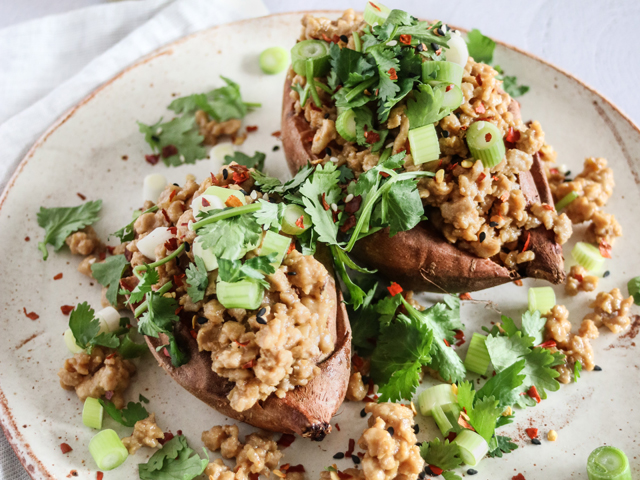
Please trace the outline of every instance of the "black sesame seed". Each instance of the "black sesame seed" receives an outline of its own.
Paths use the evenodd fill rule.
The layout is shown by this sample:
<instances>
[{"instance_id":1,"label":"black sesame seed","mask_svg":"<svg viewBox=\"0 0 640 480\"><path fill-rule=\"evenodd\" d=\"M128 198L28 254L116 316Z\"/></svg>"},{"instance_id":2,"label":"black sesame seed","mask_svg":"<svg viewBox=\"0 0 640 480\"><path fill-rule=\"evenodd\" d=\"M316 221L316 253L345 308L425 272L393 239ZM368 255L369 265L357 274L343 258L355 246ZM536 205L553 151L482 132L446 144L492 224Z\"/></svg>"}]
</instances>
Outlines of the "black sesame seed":
<instances>
[{"instance_id":1,"label":"black sesame seed","mask_svg":"<svg viewBox=\"0 0 640 480\"><path fill-rule=\"evenodd\" d=\"M451 135L450 134L448 131L444 130L443 130L442 134L443 138L447 138Z\"/></svg>"},{"instance_id":2,"label":"black sesame seed","mask_svg":"<svg viewBox=\"0 0 640 480\"><path fill-rule=\"evenodd\" d=\"M293 271L291 272L287 272L287 275L293 276L297 275L297 272Z\"/></svg>"},{"instance_id":3,"label":"black sesame seed","mask_svg":"<svg viewBox=\"0 0 640 480\"><path fill-rule=\"evenodd\" d=\"M173 185L178 187L181 186L177 183L173 183Z\"/></svg>"},{"instance_id":4,"label":"black sesame seed","mask_svg":"<svg viewBox=\"0 0 640 480\"><path fill-rule=\"evenodd\" d=\"M573 179L567 178L565 177L563 181L563 182L568 183L566 182L571 182L572 180Z\"/></svg>"},{"instance_id":5,"label":"black sesame seed","mask_svg":"<svg viewBox=\"0 0 640 480\"><path fill-rule=\"evenodd\" d=\"M273 145L272 151L277 151L281 148L280 147L279 145L275 145L274 147Z\"/></svg>"},{"instance_id":6,"label":"black sesame seed","mask_svg":"<svg viewBox=\"0 0 640 480\"><path fill-rule=\"evenodd\" d=\"M466 473L469 475L476 475L478 473L477 470L473 469L468 469Z\"/></svg>"},{"instance_id":7,"label":"black sesame seed","mask_svg":"<svg viewBox=\"0 0 640 480\"><path fill-rule=\"evenodd\" d=\"M328 119L330 117L330 113L327 113L324 115L324 119Z\"/></svg>"},{"instance_id":8,"label":"black sesame seed","mask_svg":"<svg viewBox=\"0 0 640 480\"><path fill-rule=\"evenodd\" d=\"M443 32L442 28L438 28L437 27L436 32L439 36L444 36L444 32Z\"/></svg>"},{"instance_id":9,"label":"black sesame seed","mask_svg":"<svg viewBox=\"0 0 640 480\"><path fill-rule=\"evenodd\" d=\"M432 470L431 470L429 466L426 466L423 472L424 473L428 475L433 476L434 474Z\"/></svg>"},{"instance_id":10,"label":"black sesame seed","mask_svg":"<svg viewBox=\"0 0 640 480\"><path fill-rule=\"evenodd\" d=\"M158 136L154 135L152 135L151 138L154 142L159 142L160 140L160 138Z\"/></svg>"},{"instance_id":11,"label":"black sesame seed","mask_svg":"<svg viewBox=\"0 0 640 480\"><path fill-rule=\"evenodd\" d=\"M602 367L598 366L600 365L595 365L594 367L594 371L602 371Z\"/></svg>"},{"instance_id":12,"label":"black sesame seed","mask_svg":"<svg viewBox=\"0 0 640 480\"><path fill-rule=\"evenodd\" d=\"M394 434L394 429L393 427L389 427L387 430L390 435L393 436Z\"/></svg>"},{"instance_id":13,"label":"black sesame seed","mask_svg":"<svg viewBox=\"0 0 640 480\"><path fill-rule=\"evenodd\" d=\"M435 43L431 43L431 48L435 51L439 50L440 48L440 46L439 45Z\"/></svg>"},{"instance_id":14,"label":"black sesame seed","mask_svg":"<svg viewBox=\"0 0 640 480\"><path fill-rule=\"evenodd\" d=\"M185 251L187 252L190 252L191 248L191 245L187 242L184 243L185 247Z\"/></svg>"},{"instance_id":15,"label":"black sesame seed","mask_svg":"<svg viewBox=\"0 0 640 480\"><path fill-rule=\"evenodd\" d=\"M175 257L175 262L176 266L180 266L180 257Z\"/></svg>"},{"instance_id":16,"label":"black sesame seed","mask_svg":"<svg viewBox=\"0 0 640 480\"><path fill-rule=\"evenodd\" d=\"M330 147L327 147L325 150L326 155L330 155L328 156L332 155L332 152Z\"/></svg>"},{"instance_id":17,"label":"black sesame seed","mask_svg":"<svg viewBox=\"0 0 640 480\"><path fill-rule=\"evenodd\" d=\"M266 325L267 323L265 319L261 316L257 316L256 319L257 323L262 325Z\"/></svg>"},{"instance_id":18,"label":"black sesame seed","mask_svg":"<svg viewBox=\"0 0 640 480\"><path fill-rule=\"evenodd\" d=\"M264 315L266 312L266 308L264 307L259 310L257 315L260 316L264 316Z\"/></svg>"},{"instance_id":19,"label":"black sesame seed","mask_svg":"<svg viewBox=\"0 0 640 480\"><path fill-rule=\"evenodd\" d=\"M424 442L417 442L415 445L419 447L421 447L423 443Z\"/></svg>"},{"instance_id":20,"label":"black sesame seed","mask_svg":"<svg viewBox=\"0 0 640 480\"><path fill-rule=\"evenodd\" d=\"M352 455L352 459L353 463L357 465L361 463L361 459L356 455Z\"/></svg>"},{"instance_id":21,"label":"black sesame seed","mask_svg":"<svg viewBox=\"0 0 640 480\"><path fill-rule=\"evenodd\" d=\"M603 273L603 278L605 278L609 276L610 275L610 271L608 270Z\"/></svg>"},{"instance_id":22,"label":"black sesame seed","mask_svg":"<svg viewBox=\"0 0 640 480\"><path fill-rule=\"evenodd\" d=\"M537 445L541 445L541 441L539 439L535 438L533 439L532 440L532 444Z\"/></svg>"},{"instance_id":23,"label":"black sesame seed","mask_svg":"<svg viewBox=\"0 0 640 480\"><path fill-rule=\"evenodd\" d=\"M565 175L566 176L570 176L571 175L571 171L570 170L566 172Z\"/></svg>"},{"instance_id":24,"label":"black sesame seed","mask_svg":"<svg viewBox=\"0 0 640 480\"><path fill-rule=\"evenodd\" d=\"M348 37L345 35L341 35L340 38L341 41L347 43L348 43Z\"/></svg>"},{"instance_id":25,"label":"black sesame seed","mask_svg":"<svg viewBox=\"0 0 640 480\"><path fill-rule=\"evenodd\" d=\"M419 480L424 480L425 476L426 476L426 472L422 471L419 475L419 477L418 475Z\"/></svg>"},{"instance_id":26,"label":"black sesame seed","mask_svg":"<svg viewBox=\"0 0 640 480\"><path fill-rule=\"evenodd\" d=\"M424 46L421 42L420 44L418 44L416 48L417 52L422 52L424 50Z\"/></svg>"},{"instance_id":27,"label":"black sesame seed","mask_svg":"<svg viewBox=\"0 0 640 480\"><path fill-rule=\"evenodd\" d=\"M202 325L207 323L208 321L208 319L204 317L201 316L197 318L197 320L198 324Z\"/></svg>"},{"instance_id":28,"label":"black sesame seed","mask_svg":"<svg viewBox=\"0 0 640 480\"><path fill-rule=\"evenodd\" d=\"M497 227L498 225L498 223L493 221L492 220L489 224L490 227Z\"/></svg>"},{"instance_id":29,"label":"black sesame seed","mask_svg":"<svg viewBox=\"0 0 640 480\"><path fill-rule=\"evenodd\" d=\"M343 459L345 456L346 455L342 452L338 452L332 457L335 459Z\"/></svg>"},{"instance_id":30,"label":"black sesame seed","mask_svg":"<svg viewBox=\"0 0 640 480\"><path fill-rule=\"evenodd\" d=\"M418 426L417 424L413 426L413 430L415 434L418 434L419 432L419 424Z\"/></svg>"},{"instance_id":31,"label":"black sesame seed","mask_svg":"<svg viewBox=\"0 0 640 480\"><path fill-rule=\"evenodd\" d=\"M228 176L228 171L227 169L223 169L223 179L226 180L227 180Z\"/></svg>"},{"instance_id":32,"label":"black sesame seed","mask_svg":"<svg viewBox=\"0 0 640 480\"><path fill-rule=\"evenodd\" d=\"M360 413L360 415L363 419L366 415L366 412L364 408L363 408Z\"/></svg>"},{"instance_id":33,"label":"black sesame seed","mask_svg":"<svg viewBox=\"0 0 640 480\"><path fill-rule=\"evenodd\" d=\"M242 189L240 190L243 195L248 196L249 194L249 193Z\"/></svg>"},{"instance_id":34,"label":"black sesame seed","mask_svg":"<svg viewBox=\"0 0 640 480\"><path fill-rule=\"evenodd\" d=\"M479 236L479 240L481 244L486 238L486 234L485 232L481 232Z\"/></svg>"}]
</instances>

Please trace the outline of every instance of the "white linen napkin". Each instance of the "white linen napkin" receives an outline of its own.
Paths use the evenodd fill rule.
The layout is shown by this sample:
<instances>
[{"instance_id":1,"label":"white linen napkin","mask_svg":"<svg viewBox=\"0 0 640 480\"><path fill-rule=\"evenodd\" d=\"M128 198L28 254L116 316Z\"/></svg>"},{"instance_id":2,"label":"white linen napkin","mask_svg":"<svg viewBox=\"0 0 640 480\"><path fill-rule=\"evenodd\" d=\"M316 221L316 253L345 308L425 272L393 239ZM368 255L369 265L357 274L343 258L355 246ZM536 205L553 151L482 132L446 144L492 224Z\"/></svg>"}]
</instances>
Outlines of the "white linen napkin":
<instances>
[{"instance_id":1,"label":"white linen napkin","mask_svg":"<svg viewBox=\"0 0 640 480\"><path fill-rule=\"evenodd\" d=\"M64 113L97 87L140 58L165 44L191 33L214 25L269 14L262 0L144 0L134 2L128 1L91 7L64 14L47 17L0 30L0 151L0 190L1 192L20 160L45 129ZM0 480L26 480L30 478L17 459L1 431L0 433Z\"/></svg>"}]
</instances>

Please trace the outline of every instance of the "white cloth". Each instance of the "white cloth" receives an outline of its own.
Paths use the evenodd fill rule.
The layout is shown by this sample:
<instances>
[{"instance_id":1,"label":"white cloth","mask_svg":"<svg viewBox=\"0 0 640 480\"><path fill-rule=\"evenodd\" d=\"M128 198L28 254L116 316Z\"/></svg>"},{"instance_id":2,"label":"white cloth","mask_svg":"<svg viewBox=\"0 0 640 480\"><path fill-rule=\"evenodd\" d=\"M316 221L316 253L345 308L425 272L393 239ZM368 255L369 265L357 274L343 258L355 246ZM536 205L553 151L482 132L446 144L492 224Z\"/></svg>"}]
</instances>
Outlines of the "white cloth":
<instances>
[{"instance_id":1,"label":"white cloth","mask_svg":"<svg viewBox=\"0 0 640 480\"><path fill-rule=\"evenodd\" d=\"M0 149L2 156L0 163L0 192L4 187L9 177L24 154L45 129L61 115L93 90L142 56L165 44L191 33L214 25L268 14L262 0L145 0L101 5L32 21L0 30ZM3 435L0 432L0 480L28 480L29 477L18 461Z\"/></svg>"}]
</instances>

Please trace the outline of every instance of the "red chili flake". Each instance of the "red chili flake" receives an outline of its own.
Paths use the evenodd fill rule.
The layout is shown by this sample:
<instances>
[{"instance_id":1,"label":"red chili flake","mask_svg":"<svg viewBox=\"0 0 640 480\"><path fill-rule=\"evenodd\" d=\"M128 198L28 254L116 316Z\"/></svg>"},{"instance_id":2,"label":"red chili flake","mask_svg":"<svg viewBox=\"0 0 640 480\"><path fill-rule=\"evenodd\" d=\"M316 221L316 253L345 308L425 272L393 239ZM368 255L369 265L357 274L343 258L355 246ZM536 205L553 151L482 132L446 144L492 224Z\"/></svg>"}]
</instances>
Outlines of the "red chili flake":
<instances>
[{"instance_id":1,"label":"red chili flake","mask_svg":"<svg viewBox=\"0 0 640 480\"><path fill-rule=\"evenodd\" d=\"M437 476L441 474L442 474L443 471L444 470L433 465L429 465L430 470Z\"/></svg>"},{"instance_id":2,"label":"red chili flake","mask_svg":"<svg viewBox=\"0 0 640 480\"><path fill-rule=\"evenodd\" d=\"M372 398L369 396L365 396L362 401L365 403L370 403L374 402L373 398Z\"/></svg>"},{"instance_id":3,"label":"red chili flake","mask_svg":"<svg viewBox=\"0 0 640 480\"><path fill-rule=\"evenodd\" d=\"M537 403L540 403L541 402L541 398L534 384L526 393L528 396L535 399Z\"/></svg>"},{"instance_id":4,"label":"red chili flake","mask_svg":"<svg viewBox=\"0 0 640 480\"><path fill-rule=\"evenodd\" d=\"M538 347L543 348L549 348L556 347L556 342L553 340L548 340L538 345Z\"/></svg>"},{"instance_id":5,"label":"red chili flake","mask_svg":"<svg viewBox=\"0 0 640 480\"><path fill-rule=\"evenodd\" d=\"M287 448L288 447L295 441L296 437L292 434L283 434L277 442L277 446L278 445L283 448Z\"/></svg>"},{"instance_id":6,"label":"red chili flake","mask_svg":"<svg viewBox=\"0 0 640 480\"><path fill-rule=\"evenodd\" d=\"M472 300L471 294L467 292L459 295L460 300Z\"/></svg>"},{"instance_id":7,"label":"red chili flake","mask_svg":"<svg viewBox=\"0 0 640 480\"><path fill-rule=\"evenodd\" d=\"M550 173L555 174L559 174L559 170L556 168L551 168L550 171Z\"/></svg>"},{"instance_id":8,"label":"red chili flake","mask_svg":"<svg viewBox=\"0 0 640 480\"><path fill-rule=\"evenodd\" d=\"M210 205L210 203L206 198L202 197L201 202L203 207L209 207Z\"/></svg>"},{"instance_id":9,"label":"red chili flake","mask_svg":"<svg viewBox=\"0 0 640 480\"><path fill-rule=\"evenodd\" d=\"M389 174L385 172L379 172L382 177L385 178L389 177Z\"/></svg>"},{"instance_id":10,"label":"red chili flake","mask_svg":"<svg viewBox=\"0 0 640 480\"><path fill-rule=\"evenodd\" d=\"M477 74L476 77L475 76L478 85L481 86L483 85L481 74Z\"/></svg>"},{"instance_id":11,"label":"red chili flake","mask_svg":"<svg viewBox=\"0 0 640 480\"><path fill-rule=\"evenodd\" d=\"M365 132L365 137L366 143L373 144L377 143L380 139L380 135L378 133L371 131L367 132Z\"/></svg>"},{"instance_id":12,"label":"red chili flake","mask_svg":"<svg viewBox=\"0 0 640 480\"><path fill-rule=\"evenodd\" d=\"M340 37L336 34L334 34L331 41L334 43L338 44L340 41Z\"/></svg>"},{"instance_id":13,"label":"red chili flake","mask_svg":"<svg viewBox=\"0 0 640 480\"><path fill-rule=\"evenodd\" d=\"M246 129L247 132L254 132L258 130L258 126L254 125L250 125L252 126L247 126Z\"/></svg>"},{"instance_id":14,"label":"red chili flake","mask_svg":"<svg viewBox=\"0 0 640 480\"><path fill-rule=\"evenodd\" d=\"M542 205L544 209L551 211L555 210L554 206L546 204L545 204L543 205Z\"/></svg>"},{"instance_id":15,"label":"red chili flake","mask_svg":"<svg viewBox=\"0 0 640 480\"><path fill-rule=\"evenodd\" d=\"M175 251L178 247L178 242L177 238L173 237L165 242L164 246L167 251Z\"/></svg>"},{"instance_id":16,"label":"red chili flake","mask_svg":"<svg viewBox=\"0 0 640 480\"><path fill-rule=\"evenodd\" d=\"M351 438L349 440L348 446L349 444L348 449L345 453L345 457L351 457L354 451L355 447L355 439Z\"/></svg>"},{"instance_id":17,"label":"red chili flake","mask_svg":"<svg viewBox=\"0 0 640 480\"><path fill-rule=\"evenodd\" d=\"M534 439L538 437L538 429L536 428L526 428L525 431L528 436L530 439Z\"/></svg>"},{"instance_id":18,"label":"red chili flake","mask_svg":"<svg viewBox=\"0 0 640 480\"><path fill-rule=\"evenodd\" d=\"M249 476L249 480L259 480L259 473L250 473Z\"/></svg>"},{"instance_id":19,"label":"red chili flake","mask_svg":"<svg viewBox=\"0 0 640 480\"><path fill-rule=\"evenodd\" d=\"M249 170L246 166L240 165L233 165L229 167L234 172L232 177L235 184L239 184L244 182L251 177Z\"/></svg>"},{"instance_id":20,"label":"red chili flake","mask_svg":"<svg viewBox=\"0 0 640 480\"><path fill-rule=\"evenodd\" d=\"M599 245L599 250L602 256L606 258L611 258L611 253L612 249L611 245L604 241L601 241Z\"/></svg>"},{"instance_id":21,"label":"red chili flake","mask_svg":"<svg viewBox=\"0 0 640 480\"><path fill-rule=\"evenodd\" d=\"M99 260L101 261L105 260L106 256L106 252L101 252L99 255Z\"/></svg>"},{"instance_id":22,"label":"red chili flake","mask_svg":"<svg viewBox=\"0 0 640 480\"><path fill-rule=\"evenodd\" d=\"M281 134L281 131L277 130L279 131L275 131L271 133L271 136L273 136L277 138L280 138Z\"/></svg>"},{"instance_id":23,"label":"red chili flake","mask_svg":"<svg viewBox=\"0 0 640 480\"><path fill-rule=\"evenodd\" d=\"M515 130L513 127L509 127L509 129L505 139L506 142L515 143L520 139L520 132L519 130Z\"/></svg>"},{"instance_id":24,"label":"red chili flake","mask_svg":"<svg viewBox=\"0 0 640 480\"><path fill-rule=\"evenodd\" d=\"M481 172L476 181L476 182L480 182L486 178L486 174L483 172Z\"/></svg>"},{"instance_id":25,"label":"red chili flake","mask_svg":"<svg viewBox=\"0 0 640 480\"><path fill-rule=\"evenodd\" d=\"M340 480L347 480L352 478L352 476L351 475L344 472L338 471L337 474Z\"/></svg>"},{"instance_id":26,"label":"red chili flake","mask_svg":"<svg viewBox=\"0 0 640 480\"><path fill-rule=\"evenodd\" d=\"M304 228L304 215L302 215L296 220L295 225L300 228Z\"/></svg>"},{"instance_id":27,"label":"red chili flake","mask_svg":"<svg viewBox=\"0 0 640 480\"><path fill-rule=\"evenodd\" d=\"M487 142L487 143L491 141L492 137L491 133L487 133L485 136L485 142Z\"/></svg>"},{"instance_id":28,"label":"red chili flake","mask_svg":"<svg viewBox=\"0 0 640 480\"><path fill-rule=\"evenodd\" d=\"M330 207L326 200L326 193L322 193L321 202L322 200L322 205L325 211L327 211L331 208Z\"/></svg>"},{"instance_id":29,"label":"red chili flake","mask_svg":"<svg viewBox=\"0 0 640 480\"><path fill-rule=\"evenodd\" d=\"M160 156L158 155L145 155L145 159L148 163L152 165L156 165L159 161L160 160Z\"/></svg>"},{"instance_id":30,"label":"red chili flake","mask_svg":"<svg viewBox=\"0 0 640 480\"><path fill-rule=\"evenodd\" d=\"M71 312L75 307L71 305L64 305L60 307L61 310L64 315L69 315Z\"/></svg>"},{"instance_id":31,"label":"red chili flake","mask_svg":"<svg viewBox=\"0 0 640 480\"><path fill-rule=\"evenodd\" d=\"M234 339L234 343L241 347L246 347L249 343L248 341L244 343L239 342L235 340Z\"/></svg>"},{"instance_id":32,"label":"red chili flake","mask_svg":"<svg viewBox=\"0 0 640 480\"><path fill-rule=\"evenodd\" d=\"M171 355L170 354L166 347L162 350L165 356L170 358Z\"/></svg>"},{"instance_id":33,"label":"red chili flake","mask_svg":"<svg viewBox=\"0 0 640 480\"><path fill-rule=\"evenodd\" d=\"M96 477L97 480L103 480L104 474L103 472L98 471Z\"/></svg>"},{"instance_id":34,"label":"red chili flake","mask_svg":"<svg viewBox=\"0 0 640 480\"><path fill-rule=\"evenodd\" d=\"M357 212L360 209L362 201L362 197L363 196L359 195L354 197L352 197L354 198L345 204L345 209L344 209L346 213L353 214Z\"/></svg>"},{"instance_id":35,"label":"red chili flake","mask_svg":"<svg viewBox=\"0 0 640 480\"><path fill-rule=\"evenodd\" d=\"M225 202L226 207L238 207L243 205L242 201L237 197L234 195L230 195Z\"/></svg>"},{"instance_id":36,"label":"red chili flake","mask_svg":"<svg viewBox=\"0 0 640 480\"><path fill-rule=\"evenodd\" d=\"M66 443L61 443L60 446L60 448L63 454L66 454L72 451L73 449Z\"/></svg>"},{"instance_id":37,"label":"red chili flake","mask_svg":"<svg viewBox=\"0 0 640 480\"><path fill-rule=\"evenodd\" d=\"M174 145L166 145L166 146L162 148L162 156L163 158L167 158L177 154L178 152L178 148Z\"/></svg>"},{"instance_id":38,"label":"red chili flake","mask_svg":"<svg viewBox=\"0 0 640 480\"><path fill-rule=\"evenodd\" d=\"M169 218L168 214L165 209L161 209L161 211L166 221L170 224L172 223L170 217Z\"/></svg>"},{"instance_id":39,"label":"red chili flake","mask_svg":"<svg viewBox=\"0 0 640 480\"><path fill-rule=\"evenodd\" d=\"M483 114L487 111L486 110L482 102L480 102L475 108L476 113Z\"/></svg>"},{"instance_id":40,"label":"red chili flake","mask_svg":"<svg viewBox=\"0 0 640 480\"><path fill-rule=\"evenodd\" d=\"M530 242L531 236L530 232L527 233L527 238L524 245L522 252L525 252L529 246Z\"/></svg>"},{"instance_id":41,"label":"red chili flake","mask_svg":"<svg viewBox=\"0 0 640 480\"><path fill-rule=\"evenodd\" d=\"M24 314L30 319L35 321L36 320L39 318L39 315L34 312L29 312L29 314L26 310L26 307L23 307Z\"/></svg>"},{"instance_id":42,"label":"red chili flake","mask_svg":"<svg viewBox=\"0 0 640 480\"><path fill-rule=\"evenodd\" d=\"M173 189L170 194L169 199L170 203L171 202L177 193L177 189ZM203 199L204 201L204 198Z\"/></svg>"},{"instance_id":43,"label":"red chili flake","mask_svg":"<svg viewBox=\"0 0 640 480\"><path fill-rule=\"evenodd\" d=\"M323 40L330 43L331 41L331 39L323 32L321 35Z\"/></svg>"},{"instance_id":44,"label":"red chili flake","mask_svg":"<svg viewBox=\"0 0 640 480\"><path fill-rule=\"evenodd\" d=\"M87 197L81 193L79 192L78 191L77 196L80 198L84 201L84 199L85 201Z\"/></svg>"},{"instance_id":45,"label":"red chili flake","mask_svg":"<svg viewBox=\"0 0 640 480\"><path fill-rule=\"evenodd\" d=\"M407 154L411 154L411 148L410 143L408 137L407 140L405 142L405 150Z\"/></svg>"},{"instance_id":46,"label":"red chili flake","mask_svg":"<svg viewBox=\"0 0 640 480\"><path fill-rule=\"evenodd\" d=\"M179 306L178 309L177 307L174 313L175 315L179 315L179 314L183 309L184 307L183 306Z\"/></svg>"},{"instance_id":47,"label":"red chili flake","mask_svg":"<svg viewBox=\"0 0 640 480\"><path fill-rule=\"evenodd\" d=\"M165 431L164 436L162 439L158 439L158 442L162 445L174 438L174 435L170 432L166 432Z\"/></svg>"},{"instance_id":48,"label":"red chili flake","mask_svg":"<svg viewBox=\"0 0 640 480\"><path fill-rule=\"evenodd\" d=\"M451 172L458 164L458 162L456 162L452 164L447 166L446 169L446 171Z\"/></svg>"},{"instance_id":49,"label":"red chili flake","mask_svg":"<svg viewBox=\"0 0 640 480\"><path fill-rule=\"evenodd\" d=\"M52 278L55 280L59 280L63 278L63 273L59 273Z\"/></svg>"},{"instance_id":50,"label":"red chili flake","mask_svg":"<svg viewBox=\"0 0 640 480\"><path fill-rule=\"evenodd\" d=\"M176 287L180 287L184 285L183 284L182 278L186 277L185 276L185 274L179 274L181 275L175 274L174 274L173 278L174 280L174 285L175 283Z\"/></svg>"},{"instance_id":51,"label":"red chili flake","mask_svg":"<svg viewBox=\"0 0 640 480\"><path fill-rule=\"evenodd\" d=\"M27 242L31 241L30 240L30 237L28 236L26 236L24 240Z\"/></svg>"},{"instance_id":52,"label":"red chili flake","mask_svg":"<svg viewBox=\"0 0 640 480\"><path fill-rule=\"evenodd\" d=\"M457 436L457 433L452 431L444 438L450 441L448 442L453 442Z\"/></svg>"},{"instance_id":53,"label":"red chili flake","mask_svg":"<svg viewBox=\"0 0 640 480\"><path fill-rule=\"evenodd\" d=\"M513 282L513 283L518 286L523 286L523 284L522 280L518 279Z\"/></svg>"},{"instance_id":54,"label":"red chili flake","mask_svg":"<svg viewBox=\"0 0 640 480\"><path fill-rule=\"evenodd\" d=\"M300 472L302 473L306 472L306 471L303 465L299 464L300 465L289 466L287 470L286 469L287 473L292 472Z\"/></svg>"},{"instance_id":55,"label":"red chili flake","mask_svg":"<svg viewBox=\"0 0 640 480\"><path fill-rule=\"evenodd\" d=\"M177 233L177 227L173 226L171 227L169 227L168 230L171 234L176 235Z\"/></svg>"},{"instance_id":56,"label":"red chili flake","mask_svg":"<svg viewBox=\"0 0 640 480\"><path fill-rule=\"evenodd\" d=\"M287 251L287 255L290 254L294 249L295 251L295 241L292 241L289 246L288 250Z\"/></svg>"},{"instance_id":57,"label":"red chili flake","mask_svg":"<svg viewBox=\"0 0 640 480\"><path fill-rule=\"evenodd\" d=\"M352 364L356 369L357 371L364 366L364 360L356 354L357 355L353 355L352 360Z\"/></svg>"},{"instance_id":58,"label":"red chili flake","mask_svg":"<svg viewBox=\"0 0 640 480\"><path fill-rule=\"evenodd\" d=\"M410 45L411 43L412 36L411 35L403 34L405 35L400 35L399 39L400 43L402 43L406 45Z\"/></svg>"},{"instance_id":59,"label":"red chili flake","mask_svg":"<svg viewBox=\"0 0 640 480\"><path fill-rule=\"evenodd\" d=\"M380 7L378 7L375 3L371 2L368 3L374 8L379 11L381 11Z\"/></svg>"},{"instance_id":60,"label":"red chili flake","mask_svg":"<svg viewBox=\"0 0 640 480\"><path fill-rule=\"evenodd\" d=\"M368 389L367 394L368 396L373 394L374 392L375 385L372 379L370 377L367 386L368 384Z\"/></svg>"},{"instance_id":61,"label":"red chili flake","mask_svg":"<svg viewBox=\"0 0 640 480\"><path fill-rule=\"evenodd\" d=\"M464 428L471 429L469 430L475 431L475 430L464 416L466 414L462 413L461 413L458 419L457 423Z\"/></svg>"},{"instance_id":62,"label":"red chili flake","mask_svg":"<svg viewBox=\"0 0 640 480\"><path fill-rule=\"evenodd\" d=\"M255 359L253 359L243 365L242 366L241 368L246 369L253 368L255 364Z\"/></svg>"},{"instance_id":63,"label":"red chili flake","mask_svg":"<svg viewBox=\"0 0 640 480\"><path fill-rule=\"evenodd\" d=\"M307 136L307 140L309 143L313 142L314 138L314 136L312 135L308 137Z\"/></svg>"},{"instance_id":64,"label":"red chili flake","mask_svg":"<svg viewBox=\"0 0 640 480\"><path fill-rule=\"evenodd\" d=\"M397 283L396 282L392 282L391 286L387 287L387 289L392 297L403 292L403 290L401 286Z\"/></svg>"},{"instance_id":65,"label":"red chili flake","mask_svg":"<svg viewBox=\"0 0 640 480\"><path fill-rule=\"evenodd\" d=\"M449 342L445 339L443 339L443 341L447 347L450 347L451 346Z\"/></svg>"},{"instance_id":66,"label":"red chili flake","mask_svg":"<svg viewBox=\"0 0 640 480\"><path fill-rule=\"evenodd\" d=\"M345 232L346 232L352 228L356 225L356 219L354 215L350 215L345 222L340 228L340 231L344 233Z\"/></svg>"},{"instance_id":67,"label":"red chili flake","mask_svg":"<svg viewBox=\"0 0 640 480\"><path fill-rule=\"evenodd\" d=\"M190 335L193 337L191 338L197 339L197 332L194 330L190 330Z\"/></svg>"},{"instance_id":68,"label":"red chili flake","mask_svg":"<svg viewBox=\"0 0 640 480\"><path fill-rule=\"evenodd\" d=\"M511 480L526 480L524 476L520 473L519 473L511 478L513 479Z\"/></svg>"},{"instance_id":69,"label":"red chili flake","mask_svg":"<svg viewBox=\"0 0 640 480\"><path fill-rule=\"evenodd\" d=\"M398 78L395 68L390 68L388 72L387 73L389 74L389 78L392 80L397 80Z\"/></svg>"}]
</instances>

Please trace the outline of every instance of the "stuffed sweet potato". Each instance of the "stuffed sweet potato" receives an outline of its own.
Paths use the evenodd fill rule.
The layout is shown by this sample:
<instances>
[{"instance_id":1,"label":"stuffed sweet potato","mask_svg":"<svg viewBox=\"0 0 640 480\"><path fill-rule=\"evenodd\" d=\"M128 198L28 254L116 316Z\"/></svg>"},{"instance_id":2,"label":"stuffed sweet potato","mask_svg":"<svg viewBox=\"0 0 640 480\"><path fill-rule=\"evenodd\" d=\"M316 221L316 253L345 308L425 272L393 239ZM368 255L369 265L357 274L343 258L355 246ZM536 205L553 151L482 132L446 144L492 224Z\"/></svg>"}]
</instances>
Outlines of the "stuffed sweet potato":
<instances>
[{"instance_id":1,"label":"stuffed sweet potato","mask_svg":"<svg viewBox=\"0 0 640 480\"><path fill-rule=\"evenodd\" d=\"M383 29L373 29L358 15L349 10L337 21L304 16L302 37L292 52L292 66L284 86L281 134L285 153L292 174L308 163L334 165L353 174L345 176L344 192L350 192L349 183L404 151L404 163L392 165L396 172L416 174L415 185L427 217L404 231L381 222L370 225L382 229L361 235L350 250L356 259L409 289L428 291L466 292L484 289L525 277L541 278L556 284L565 280L561 246L572 233L569 219L556 213L542 163L556 155L544 141L544 134L538 122L522 123L519 104L505 92L494 68L471 59L460 36L439 23L431 25L413 20L410 26L397 25L396 32L411 28L412 35L399 35L397 40L385 41ZM322 70L306 75L299 58L306 54L315 62L327 62ZM354 221L348 221L353 212L345 198L341 229L349 238ZM326 43L326 60L319 60L322 42ZM366 204L366 191L360 204Z\"/></svg>"},{"instance_id":2,"label":"stuffed sweet potato","mask_svg":"<svg viewBox=\"0 0 640 480\"><path fill-rule=\"evenodd\" d=\"M170 185L162 192L156 205L146 204L147 210L133 224L134 239L127 245L134 274L121 280L121 285L139 321L139 328L157 361L173 379L196 397L225 415L263 429L320 439L331 431L330 420L344 400L350 372L351 331L341 293L337 290L331 267L309 255L302 255L294 248L291 237L266 220L264 210L275 207L254 185L248 167L232 164L198 185L190 178L184 187Z\"/></svg>"}]
</instances>

